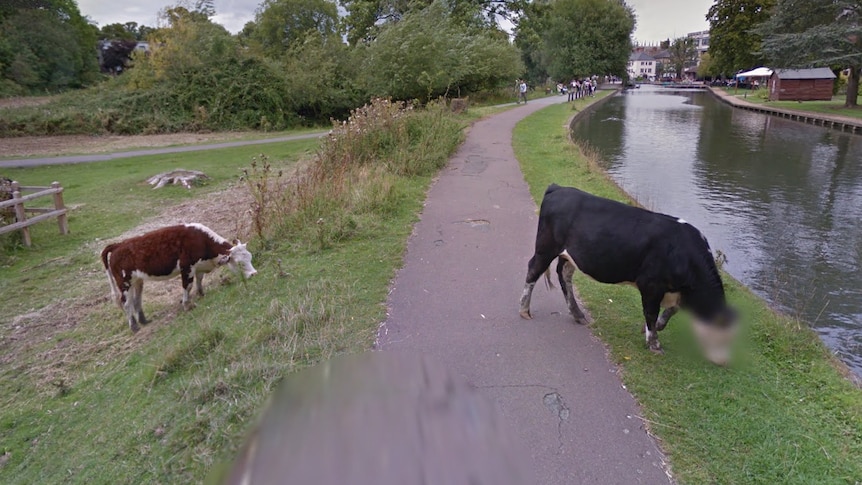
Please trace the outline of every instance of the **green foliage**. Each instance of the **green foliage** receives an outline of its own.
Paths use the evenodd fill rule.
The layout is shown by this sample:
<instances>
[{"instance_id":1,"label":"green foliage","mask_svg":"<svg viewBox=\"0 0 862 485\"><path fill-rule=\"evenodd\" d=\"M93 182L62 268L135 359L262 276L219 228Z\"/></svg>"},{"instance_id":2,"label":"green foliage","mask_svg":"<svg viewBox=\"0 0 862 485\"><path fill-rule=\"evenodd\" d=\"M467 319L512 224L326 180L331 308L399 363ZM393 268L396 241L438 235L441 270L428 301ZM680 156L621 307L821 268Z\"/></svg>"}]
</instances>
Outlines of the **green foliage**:
<instances>
[{"instance_id":1,"label":"green foliage","mask_svg":"<svg viewBox=\"0 0 862 485\"><path fill-rule=\"evenodd\" d=\"M434 0L339 0L340 5L350 14L343 20L347 31L347 38L351 46L374 41L382 28L389 24L399 22L407 16L424 10L434 3ZM445 11L458 26L474 30L497 30L496 19L500 17L512 20L530 3L517 0L488 0L486 1L465 1L443 2Z\"/></svg>"},{"instance_id":2,"label":"green foliage","mask_svg":"<svg viewBox=\"0 0 862 485\"><path fill-rule=\"evenodd\" d=\"M45 0L40 2L22 2L6 6L0 13L0 95L26 92L57 91L73 87L81 87L98 79L98 67L94 53L96 29L84 20L73 0Z\"/></svg>"},{"instance_id":3,"label":"green foliage","mask_svg":"<svg viewBox=\"0 0 862 485\"><path fill-rule=\"evenodd\" d=\"M715 62L710 54L707 52L701 56L701 60L697 67L697 74L699 78L713 78L718 77L720 73Z\"/></svg>"},{"instance_id":4,"label":"green foliage","mask_svg":"<svg viewBox=\"0 0 862 485\"><path fill-rule=\"evenodd\" d=\"M761 35L753 30L769 18L771 8L775 5L775 0L717 0L710 8L706 17L710 24L710 40L709 51L718 72L730 77L741 69L750 69L764 64L764 58L760 51Z\"/></svg>"},{"instance_id":5,"label":"green foliage","mask_svg":"<svg viewBox=\"0 0 862 485\"><path fill-rule=\"evenodd\" d=\"M323 142L315 159L297 170L283 187L282 195L274 199L268 195L275 190L265 167L249 173L250 186L255 200L264 202L258 204L255 219L262 235L288 241L314 251L325 250L378 229L403 201L397 187L402 178L431 176L442 167L461 139L461 125L449 113L444 103L431 103L421 110L414 109L412 105L376 99L369 104L352 112L347 121L335 123L330 134Z\"/></svg>"},{"instance_id":6,"label":"green foliage","mask_svg":"<svg viewBox=\"0 0 862 485\"><path fill-rule=\"evenodd\" d=\"M326 39L337 35L338 15L336 3L329 0L264 0L257 12L254 22L246 25L243 34L250 46L267 56L277 58L285 54L287 50L293 48L308 38L313 33Z\"/></svg>"},{"instance_id":7,"label":"green foliage","mask_svg":"<svg viewBox=\"0 0 862 485\"><path fill-rule=\"evenodd\" d=\"M860 75L862 67L862 38L859 34L859 26L862 21L862 3L858 0L846 0L831 2L825 2L814 0L778 0L772 16L757 30L763 37L763 53L775 66L788 67L814 67L818 66L848 68L850 73L847 84L846 107L855 107L857 103Z\"/></svg>"},{"instance_id":8,"label":"green foliage","mask_svg":"<svg viewBox=\"0 0 862 485\"><path fill-rule=\"evenodd\" d=\"M697 58L697 52L693 38L686 37L682 37L674 40L667 51L670 55L670 61L675 71L677 78L682 78L686 69L695 65Z\"/></svg>"},{"instance_id":9,"label":"green foliage","mask_svg":"<svg viewBox=\"0 0 862 485\"><path fill-rule=\"evenodd\" d=\"M558 0L552 4L547 21L547 27L542 34L548 73L557 80L563 80L596 74L624 76L631 49L630 37L634 28L635 22L633 11L623 3L615 0Z\"/></svg>"},{"instance_id":10,"label":"green foliage","mask_svg":"<svg viewBox=\"0 0 862 485\"><path fill-rule=\"evenodd\" d=\"M544 82L548 79L546 54L543 42L543 34L547 28L550 11L550 4L543 2L531 2L524 6L523 14L516 26L514 43L520 49L526 72L526 79L533 84Z\"/></svg>"},{"instance_id":11,"label":"green foliage","mask_svg":"<svg viewBox=\"0 0 862 485\"><path fill-rule=\"evenodd\" d=\"M391 96L397 99L415 99L427 100L442 95L488 88L510 81L524 71L517 50L504 38L485 30L472 30L458 24L449 13L442 2L438 1L423 10L406 15L400 22L384 25L374 42L367 46L362 53L363 84L369 94L377 96Z\"/></svg>"}]
</instances>

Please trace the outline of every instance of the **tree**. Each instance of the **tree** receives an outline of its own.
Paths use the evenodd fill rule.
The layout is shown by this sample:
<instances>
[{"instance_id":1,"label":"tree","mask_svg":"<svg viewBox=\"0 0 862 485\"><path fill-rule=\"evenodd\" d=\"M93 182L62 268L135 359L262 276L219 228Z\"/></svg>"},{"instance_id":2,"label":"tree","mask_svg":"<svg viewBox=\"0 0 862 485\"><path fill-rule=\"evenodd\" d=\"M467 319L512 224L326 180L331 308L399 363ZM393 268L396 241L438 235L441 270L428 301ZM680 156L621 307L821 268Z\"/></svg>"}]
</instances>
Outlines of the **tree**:
<instances>
[{"instance_id":1,"label":"tree","mask_svg":"<svg viewBox=\"0 0 862 485\"><path fill-rule=\"evenodd\" d=\"M694 39L689 37L682 37L674 40L668 50L670 57L670 62L676 73L676 78L682 78L686 69L695 65L697 58L697 50L695 44Z\"/></svg>"},{"instance_id":2,"label":"tree","mask_svg":"<svg viewBox=\"0 0 862 485\"><path fill-rule=\"evenodd\" d=\"M753 30L769 18L770 9L774 6L776 0L716 0L707 13L706 18L710 24L710 40L709 51L717 71L727 76L731 76L741 69L749 69L764 64L764 58L760 52L761 35Z\"/></svg>"},{"instance_id":3,"label":"tree","mask_svg":"<svg viewBox=\"0 0 862 485\"><path fill-rule=\"evenodd\" d=\"M128 24L113 23L102 26L99 31L99 40L136 40L136 32L128 30ZM136 23L132 22L137 27Z\"/></svg>"},{"instance_id":4,"label":"tree","mask_svg":"<svg viewBox=\"0 0 862 485\"><path fill-rule=\"evenodd\" d=\"M243 36L247 38L249 43L266 56L279 57L298 42L306 38L307 34L314 32L321 36L326 37L337 33L338 21L337 5L332 1L328 0L264 0L257 13L253 24L247 25L243 30Z\"/></svg>"},{"instance_id":5,"label":"tree","mask_svg":"<svg viewBox=\"0 0 862 485\"><path fill-rule=\"evenodd\" d=\"M347 32L348 42L352 45L373 40L383 25L393 22L398 22L408 14L421 11L433 3L433 0L339 0L339 4L348 12L344 22ZM526 0L454 0L444 2L444 6L453 21L463 26L484 29L497 29L497 18L505 18L516 24L524 7L531 3Z\"/></svg>"},{"instance_id":6,"label":"tree","mask_svg":"<svg viewBox=\"0 0 862 485\"><path fill-rule=\"evenodd\" d=\"M621 0L558 0L552 4L543 40L548 73L557 80L569 79L573 77L597 74L610 74L622 77L626 75L626 67L631 50L631 35L635 26L634 12Z\"/></svg>"},{"instance_id":7,"label":"tree","mask_svg":"<svg viewBox=\"0 0 862 485\"><path fill-rule=\"evenodd\" d=\"M5 45L0 54L0 77L6 80L24 91L57 90L82 86L96 80L98 76L98 66L95 48L97 29L89 24L80 14L74 1L68 0L40 0L23 2L18 0L0 7L0 37Z\"/></svg>"},{"instance_id":8,"label":"tree","mask_svg":"<svg viewBox=\"0 0 862 485\"><path fill-rule=\"evenodd\" d=\"M775 66L790 67L813 67L818 66L847 68L849 72L845 102L845 107L857 107L859 83L862 64L862 0L838 0L827 2L820 0L779 0L771 18L763 24L759 31L764 38L762 47L765 56L771 60Z\"/></svg>"},{"instance_id":9,"label":"tree","mask_svg":"<svg viewBox=\"0 0 862 485\"><path fill-rule=\"evenodd\" d=\"M716 77L720 74L717 70L715 64L712 59L712 56L707 52L702 55L701 60L697 68L697 74L699 78L712 78Z\"/></svg>"},{"instance_id":10,"label":"tree","mask_svg":"<svg viewBox=\"0 0 862 485\"><path fill-rule=\"evenodd\" d=\"M375 40L363 47L362 58L363 83L370 95L389 96L402 100L416 98L426 100L449 93L468 92L508 83L523 72L518 50L512 46L504 36L469 29L453 19L444 1L437 0L427 8L408 14L400 21L383 26Z\"/></svg>"},{"instance_id":11,"label":"tree","mask_svg":"<svg viewBox=\"0 0 862 485\"><path fill-rule=\"evenodd\" d=\"M526 69L526 79L533 83L542 83L548 78L546 54L543 38L544 33L548 27L548 21L551 11L550 4L545 1L536 1L525 5L521 16L514 31L514 44L520 49L522 60Z\"/></svg>"}]
</instances>

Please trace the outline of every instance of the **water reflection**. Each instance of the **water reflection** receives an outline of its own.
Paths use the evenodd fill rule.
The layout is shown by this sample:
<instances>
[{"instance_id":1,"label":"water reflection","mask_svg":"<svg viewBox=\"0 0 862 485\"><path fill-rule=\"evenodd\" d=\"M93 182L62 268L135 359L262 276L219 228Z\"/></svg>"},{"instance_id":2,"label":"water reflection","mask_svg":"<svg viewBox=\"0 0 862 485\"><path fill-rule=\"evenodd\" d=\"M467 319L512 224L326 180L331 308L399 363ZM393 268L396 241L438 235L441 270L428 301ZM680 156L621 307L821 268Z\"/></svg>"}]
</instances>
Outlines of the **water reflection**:
<instances>
[{"instance_id":1,"label":"water reflection","mask_svg":"<svg viewBox=\"0 0 862 485\"><path fill-rule=\"evenodd\" d=\"M604 168L630 194L647 208L681 217L698 226L707 236L712 246L728 255L726 270L776 306L811 323L829 347L862 376L862 220L860 214L862 196L862 137L788 120L733 109L700 92L672 92L646 87L611 99L574 128L574 136L598 149L604 159Z\"/></svg>"}]
</instances>

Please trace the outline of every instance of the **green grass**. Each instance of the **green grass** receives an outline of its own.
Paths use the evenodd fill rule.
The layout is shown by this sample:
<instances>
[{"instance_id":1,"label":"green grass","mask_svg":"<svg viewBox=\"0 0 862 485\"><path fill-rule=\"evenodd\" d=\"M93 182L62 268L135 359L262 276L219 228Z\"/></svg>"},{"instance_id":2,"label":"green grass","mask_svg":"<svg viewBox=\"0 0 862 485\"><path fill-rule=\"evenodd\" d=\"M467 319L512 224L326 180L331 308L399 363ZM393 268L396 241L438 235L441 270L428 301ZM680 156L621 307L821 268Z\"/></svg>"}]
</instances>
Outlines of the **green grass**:
<instances>
[{"instance_id":1,"label":"green grass","mask_svg":"<svg viewBox=\"0 0 862 485\"><path fill-rule=\"evenodd\" d=\"M698 354L685 312L677 315L660 337L666 354L656 356L646 349L639 329L643 326L639 295L630 287L599 284L578 273L574 281L595 321L593 331L610 345L612 359L622 366L624 383L642 405L644 417L669 457L673 473L680 483L693 484L775 484L830 484L859 483L862 471L862 392L842 376L835 361L818 337L803 323L771 311L765 303L727 275L723 275L729 300L743 315L743 326L733 364L726 368L715 367ZM554 105L520 122L514 133L514 148L537 204L550 182L573 186L601 196L631 202L627 196L569 140L561 125L573 114L569 105Z\"/></svg>"},{"instance_id":2,"label":"green grass","mask_svg":"<svg viewBox=\"0 0 862 485\"><path fill-rule=\"evenodd\" d=\"M736 97L752 103L759 104L775 108L840 116L862 119L862 107L848 108L844 106L845 100L845 96L834 96L830 101L770 101L766 98L766 94L758 95L757 91L741 90L736 90L732 87L724 88L726 92Z\"/></svg>"},{"instance_id":3,"label":"green grass","mask_svg":"<svg viewBox=\"0 0 862 485\"><path fill-rule=\"evenodd\" d=\"M265 152L274 169L286 169L318 148L319 139L272 145L10 171L9 176L31 186L61 180L67 204L80 204L69 219L72 235L56 236L56 225L46 222L35 227L32 248L5 248L0 284L0 438L0 483L200 483L217 463L230 459L271 390L283 376L339 353L367 350L372 343L379 323L385 316L384 300L434 173L384 179L390 184L385 208L357 215L353 233L315 247L317 225L282 239L279 232L249 242L258 276L244 283L223 269L206 279L207 296L195 299L197 308L183 313L178 302L154 299L153 283L144 292L144 308L152 322L132 336L119 309L108 301L108 286L97 256L104 239L116 236L167 209L180 210L188 203L239 182L240 169L249 166L253 155ZM423 160L440 167L461 140L460 124L452 130L434 132L434 147L421 142L398 152L407 160ZM154 191L142 181L148 176L175 167L203 170L212 177L208 184L191 192L173 187ZM14 316L41 312L48 316L19 320Z\"/></svg>"}]
</instances>

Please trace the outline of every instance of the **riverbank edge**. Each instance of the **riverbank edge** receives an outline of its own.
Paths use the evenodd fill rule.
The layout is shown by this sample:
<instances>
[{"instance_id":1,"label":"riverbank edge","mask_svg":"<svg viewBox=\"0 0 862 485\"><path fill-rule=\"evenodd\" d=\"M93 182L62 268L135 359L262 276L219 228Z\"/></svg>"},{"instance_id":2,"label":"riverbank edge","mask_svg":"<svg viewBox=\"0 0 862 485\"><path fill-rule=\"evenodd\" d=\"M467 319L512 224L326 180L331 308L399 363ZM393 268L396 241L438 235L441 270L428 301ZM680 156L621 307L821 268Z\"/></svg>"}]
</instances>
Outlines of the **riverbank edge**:
<instances>
[{"instance_id":1,"label":"riverbank edge","mask_svg":"<svg viewBox=\"0 0 862 485\"><path fill-rule=\"evenodd\" d=\"M722 102L733 107L805 123L830 128L847 133L862 134L862 120L841 116L833 116L801 110L792 110L776 108L752 103L737 98L720 89L716 89L707 85L705 89Z\"/></svg>"},{"instance_id":2,"label":"riverbank edge","mask_svg":"<svg viewBox=\"0 0 862 485\"><path fill-rule=\"evenodd\" d=\"M747 320L741 327L740 349L732 365L724 368L714 366L699 356L688 325L682 319L661 333L667 353L657 356L644 350L643 337L637 338L636 321L641 318L640 299L626 286L600 284L577 272L574 279L583 303L593 316L592 333L604 342L627 387L642 407L641 418L666 454L677 483L811 483L813 478L839 484L861 475L858 460L859 446L855 438L862 430L862 392L840 369L842 365L807 325L773 310L759 297L725 273L728 298ZM530 119L541 117L541 111L524 120L515 131L514 146L535 201L540 202L545 187L552 182L575 186L623 202L631 199L596 164L588 146L585 153L575 142L560 143L568 126L561 122L575 118L559 112L539 124ZM543 111L563 109L552 106Z\"/></svg>"},{"instance_id":3,"label":"riverbank edge","mask_svg":"<svg viewBox=\"0 0 862 485\"><path fill-rule=\"evenodd\" d=\"M615 93L609 95L589 105L568 119L565 125L567 131L566 136L568 143L583 153L584 148L573 139L573 128L575 124L599 107L621 93L623 89L617 89ZM829 350L830 364L846 379L862 391L862 377L858 376L842 361ZM786 318L792 318L772 306L761 297L753 293L751 289L728 273L722 270L723 278L731 281L762 302L764 308L778 316ZM617 184L607 172L596 167L607 181L615 187L616 191L632 204L644 208L641 204ZM809 327L811 338L825 345L817 334ZM709 90L721 99L710 86Z\"/></svg>"}]
</instances>

